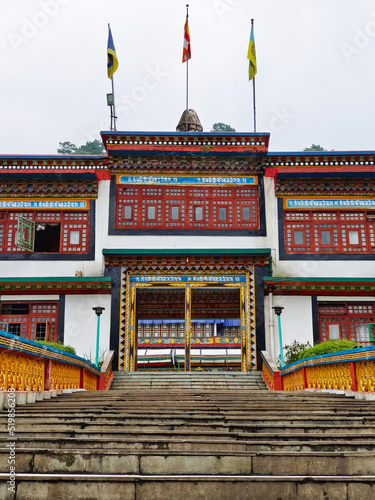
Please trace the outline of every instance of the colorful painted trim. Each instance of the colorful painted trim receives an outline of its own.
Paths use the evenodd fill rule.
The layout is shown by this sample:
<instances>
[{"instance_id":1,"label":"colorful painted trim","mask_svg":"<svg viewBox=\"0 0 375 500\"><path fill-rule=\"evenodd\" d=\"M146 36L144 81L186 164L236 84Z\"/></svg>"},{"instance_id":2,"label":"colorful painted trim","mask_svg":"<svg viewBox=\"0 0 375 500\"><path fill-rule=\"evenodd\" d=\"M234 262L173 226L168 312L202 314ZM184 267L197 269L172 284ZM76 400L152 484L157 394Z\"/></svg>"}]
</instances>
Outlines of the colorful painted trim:
<instances>
[{"instance_id":1,"label":"colorful painted trim","mask_svg":"<svg viewBox=\"0 0 375 500\"><path fill-rule=\"evenodd\" d=\"M214 176L210 177L204 176L159 176L130 176L118 175L116 180L117 184L154 184L189 185L193 184L202 185L218 185L222 186L231 185L258 185L258 179L256 176L248 177L230 177Z\"/></svg>"},{"instance_id":2,"label":"colorful painted trim","mask_svg":"<svg viewBox=\"0 0 375 500\"><path fill-rule=\"evenodd\" d=\"M186 175L201 176L243 176L263 174L267 165L267 160L264 155L258 156L234 156L229 154L228 156L208 156L201 153L197 156L177 155L154 156L137 154L123 154L120 156L109 156L108 172L115 173L146 175L159 175L182 176Z\"/></svg>"},{"instance_id":3,"label":"colorful painted trim","mask_svg":"<svg viewBox=\"0 0 375 500\"><path fill-rule=\"evenodd\" d=\"M12 210L19 209L62 210L88 210L90 207L90 200L82 200L76 201L64 199L55 200L41 199L28 200L16 199L18 200L10 199L4 199L0 201L0 209L8 209Z\"/></svg>"},{"instance_id":4,"label":"colorful painted trim","mask_svg":"<svg viewBox=\"0 0 375 500\"><path fill-rule=\"evenodd\" d=\"M325 354L308 358L289 364L280 370L282 376L286 375L302 368L303 367L309 367L329 364L333 364L347 362L355 362L360 361L375 360L375 346L370 347L363 347L331 354Z\"/></svg>"},{"instance_id":5,"label":"colorful painted trim","mask_svg":"<svg viewBox=\"0 0 375 500\"><path fill-rule=\"evenodd\" d=\"M264 278L264 287L265 293L271 292L275 294L284 295L294 295L298 294L307 295L358 295L362 296L375 295L375 278Z\"/></svg>"},{"instance_id":6,"label":"colorful painted trim","mask_svg":"<svg viewBox=\"0 0 375 500\"><path fill-rule=\"evenodd\" d=\"M34 173L38 172L46 174L50 171L57 171L72 172L76 173L80 171L89 172L95 172L95 170L105 168L108 162L108 156L96 155L95 156L85 155L80 156L78 155L0 155L0 171L23 171L26 173Z\"/></svg>"},{"instance_id":7,"label":"colorful painted trim","mask_svg":"<svg viewBox=\"0 0 375 500\"><path fill-rule=\"evenodd\" d=\"M130 278L130 282L138 283L147 282L191 282L220 283L246 283L246 276L177 276L173 275L161 276L149 276L133 276Z\"/></svg>"},{"instance_id":8,"label":"colorful painted trim","mask_svg":"<svg viewBox=\"0 0 375 500\"><path fill-rule=\"evenodd\" d=\"M342 209L354 208L371 209L375 209L375 200L369 199L330 199L332 200L324 199L318 199L284 199L284 209L308 209L312 208L317 209L325 209L329 208Z\"/></svg>"},{"instance_id":9,"label":"colorful painted trim","mask_svg":"<svg viewBox=\"0 0 375 500\"><path fill-rule=\"evenodd\" d=\"M194 153L199 154L207 154L227 152L234 154L239 153L244 154L263 153L267 153L270 134L251 134L235 133L227 134L205 133L164 133L156 134L152 133L136 132L129 133L127 132L101 132L101 136L109 154L121 154L122 151L139 153L142 152L149 154L164 154L167 152L174 152L181 155Z\"/></svg>"},{"instance_id":10,"label":"colorful painted trim","mask_svg":"<svg viewBox=\"0 0 375 500\"><path fill-rule=\"evenodd\" d=\"M83 367L98 376L100 376L100 369L96 367L87 361L85 359L53 347L33 341L2 331L0 331L0 349L4 349L21 352L25 354L41 356L46 359L50 359L74 365L79 367Z\"/></svg>"},{"instance_id":11,"label":"colorful painted trim","mask_svg":"<svg viewBox=\"0 0 375 500\"><path fill-rule=\"evenodd\" d=\"M314 173L298 173L288 174L278 172L282 167L278 169L276 185L276 197L303 197L308 198L312 193L316 196L333 197L340 197L345 196L370 198L375 196L375 188L374 179L366 173L355 172L356 168L347 173L342 172L339 178L337 173L318 172Z\"/></svg>"},{"instance_id":12,"label":"colorful painted trim","mask_svg":"<svg viewBox=\"0 0 375 500\"><path fill-rule=\"evenodd\" d=\"M239 249L221 249L223 248L215 249L163 249L124 249L120 248L118 249L103 249L103 255L122 255L126 256L139 255L145 256L154 255L173 255L179 257L188 255L219 255L232 256L241 255L245 256L252 255L271 255L271 249L267 248L247 249L249 248Z\"/></svg>"},{"instance_id":13,"label":"colorful painted trim","mask_svg":"<svg viewBox=\"0 0 375 500\"><path fill-rule=\"evenodd\" d=\"M0 198L6 198L14 200L14 198L22 198L26 199L33 198L49 198L54 199L58 198L75 199L96 199L98 194L98 182L94 173L71 174L61 173L57 180L55 171L49 178L47 174L34 174L32 175L24 173L20 176L19 174L2 174L0 181Z\"/></svg>"},{"instance_id":14,"label":"colorful painted trim","mask_svg":"<svg viewBox=\"0 0 375 500\"><path fill-rule=\"evenodd\" d=\"M111 277L71 277L67 278L47 277L39 278L0 278L0 293L5 294L32 294L75 293L83 294L102 293L111 293Z\"/></svg>"},{"instance_id":15,"label":"colorful painted trim","mask_svg":"<svg viewBox=\"0 0 375 500\"><path fill-rule=\"evenodd\" d=\"M288 167L324 167L328 166L332 167L371 166L375 165L375 153L372 151L361 151L352 152L349 151L345 152L312 152L308 154L301 154L301 152L275 153L268 153L268 165L271 167L287 166Z\"/></svg>"}]
</instances>

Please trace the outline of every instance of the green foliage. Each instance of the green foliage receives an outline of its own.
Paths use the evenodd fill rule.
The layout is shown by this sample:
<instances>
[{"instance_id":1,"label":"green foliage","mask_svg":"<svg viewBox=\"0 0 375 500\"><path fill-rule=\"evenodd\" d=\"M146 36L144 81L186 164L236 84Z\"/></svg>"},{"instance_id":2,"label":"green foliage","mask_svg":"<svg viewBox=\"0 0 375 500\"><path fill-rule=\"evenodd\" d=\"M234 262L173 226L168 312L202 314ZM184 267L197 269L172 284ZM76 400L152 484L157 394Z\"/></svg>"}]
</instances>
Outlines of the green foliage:
<instances>
[{"instance_id":1,"label":"green foliage","mask_svg":"<svg viewBox=\"0 0 375 500\"><path fill-rule=\"evenodd\" d=\"M98 366L99 367L101 367L103 364L107 353L107 349L100 349L99 347ZM96 365L96 354L92 360L92 354L90 349L89 354L84 354L83 356L86 361L94 365Z\"/></svg>"},{"instance_id":2,"label":"green foliage","mask_svg":"<svg viewBox=\"0 0 375 500\"><path fill-rule=\"evenodd\" d=\"M310 348L310 344L307 342L306 344L300 343L295 340L294 340L292 344L288 345L285 345L283 348L284 364L289 364L294 362L298 360L301 353L305 351L306 349Z\"/></svg>"},{"instance_id":3,"label":"green foliage","mask_svg":"<svg viewBox=\"0 0 375 500\"><path fill-rule=\"evenodd\" d=\"M313 145L309 148L306 148L302 151L307 152L321 152L328 151L319 145L311 144Z\"/></svg>"},{"instance_id":4,"label":"green foliage","mask_svg":"<svg viewBox=\"0 0 375 500\"><path fill-rule=\"evenodd\" d=\"M72 354L75 355L76 355L76 353L75 349L71 346L65 345L58 342L56 343L47 341L43 340L45 341L36 341L39 343L55 348L59 349Z\"/></svg>"},{"instance_id":5,"label":"green foliage","mask_svg":"<svg viewBox=\"0 0 375 500\"><path fill-rule=\"evenodd\" d=\"M299 354L298 360L315 356L349 350L360 347L364 347L360 343L343 339L337 340L331 340L320 343L306 349Z\"/></svg>"},{"instance_id":6,"label":"green foliage","mask_svg":"<svg viewBox=\"0 0 375 500\"><path fill-rule=\"evenodd\" d=\"M220 122L218 123L213 124L211 132L236 132L236 130L229 125Z\"/></svg>"},{"instance_id":7,"label":"green foliage","mask_svg":"<svg viewBox=\"0 0 375 500\"><path fill-rule=\"evenodd\" d=\"M57 152L60 154L68 155L75 154L77 149L77 146L69 141L59 142L60 148L57 149Z\"/></svg>"},{"instance_id":8,"label":"green foliage","mask_svg":"<svg viewBox=\"0 0 375 500\"><path fill-rule=\"evenodd\" d=\"M75 155L73 154L82 155L100 155L105 154L105 149L101 141L97 139L93 141L87 141L86 144L82 145L78 147L74 144L68 141L62 142L59 143L60 147L56 150L59 154L70 155Z\"/></svg>"}]
</instances>

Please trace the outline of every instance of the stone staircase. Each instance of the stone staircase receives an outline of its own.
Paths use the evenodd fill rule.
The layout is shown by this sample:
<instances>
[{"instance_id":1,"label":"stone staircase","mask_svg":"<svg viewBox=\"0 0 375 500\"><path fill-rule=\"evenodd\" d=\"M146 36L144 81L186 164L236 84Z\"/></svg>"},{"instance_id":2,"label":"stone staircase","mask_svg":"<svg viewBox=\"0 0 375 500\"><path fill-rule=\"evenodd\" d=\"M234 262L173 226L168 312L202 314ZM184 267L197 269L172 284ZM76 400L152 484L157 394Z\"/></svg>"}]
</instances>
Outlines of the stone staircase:
<instances>
[{"instance_id":1,"label":"stone staircase","mask_svg":"<svg viewBox=\"0 0 375 500\"><path fill-rule=\"evenodd\" d=\"M375 402L358 400L328 393L295 393L273 392L266 390L259 373L244 374L233 372L218 373L157 373L115 374L111 392L79 392L59 396L54 399L16 408L16 493L9 491L9 434L7 430L7 412L1 413L0 497L5 499L30 500L59 499L152 500L196 499L211 500L287 500L301 499L350 500L375 499Z\"/></svg>"}]
</instances>

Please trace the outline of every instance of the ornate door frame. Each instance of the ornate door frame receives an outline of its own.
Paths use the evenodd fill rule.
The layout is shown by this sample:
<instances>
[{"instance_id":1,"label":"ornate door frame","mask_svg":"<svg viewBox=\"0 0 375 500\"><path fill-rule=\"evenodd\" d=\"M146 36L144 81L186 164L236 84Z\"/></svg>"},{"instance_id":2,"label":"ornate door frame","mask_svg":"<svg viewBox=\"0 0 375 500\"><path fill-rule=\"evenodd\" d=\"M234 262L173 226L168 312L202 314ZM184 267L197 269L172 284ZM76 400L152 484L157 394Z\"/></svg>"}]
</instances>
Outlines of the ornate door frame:
<instances>
[{"instance_id":1,"label":"ornate door frame","mask_svg":"<svg viewBox=\"0 0 375 500\"><path fill-rule=\"evenodd\" d=\"M119 370L132 372L136 370L137 329L136 318L137 289L144 288L161 287L161 282L164 288L172 287L183 288L185 292L185 371L191 371L191 288L221 288L225 287L238 288L240 292L241 344L241 371L245 372L256 369L256 342L255 319L254 267L247 267L247 271L226 271L222 272L214 271L208 274L189 272L189 274L176 271L162 272L149 271L145 272L133 270L126 266L121 266L121 292L119 346Z\"/></svg>"}]
</instances>

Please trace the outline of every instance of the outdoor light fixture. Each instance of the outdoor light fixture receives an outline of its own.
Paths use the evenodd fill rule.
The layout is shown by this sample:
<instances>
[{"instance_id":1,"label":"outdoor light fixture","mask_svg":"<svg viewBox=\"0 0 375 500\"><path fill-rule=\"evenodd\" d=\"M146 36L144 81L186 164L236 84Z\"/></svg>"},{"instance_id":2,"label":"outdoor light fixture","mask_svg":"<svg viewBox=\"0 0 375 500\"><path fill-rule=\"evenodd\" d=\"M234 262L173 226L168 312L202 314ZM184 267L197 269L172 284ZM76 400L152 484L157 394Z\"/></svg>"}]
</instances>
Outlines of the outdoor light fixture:
<instances>
[{"instance_id":1,"label":"outdoor light fixture","mask_svg":"<svg viewBox=\"0 0 375 500\"><path fill-rule=\"evenodd\" d=\"M280 363L282 369L284 367L283 352L282 342L281 323L280 316L284 308L284 307L279 306L275 306L271 308L275 310L274 311L278 318L279 341L280 351Z\"/></svg>"},{"instance_id":2,"label":"outdoor light fixture","mask_svg":"<svg viewBox=\"0 0 375 500\"><path fill-rule=\"evenodd\" d=\"M113 93L109 93L108 95L107 93L107 105L109 106L113 106L114 104L114 97Z\"/></svg>"},{"instance_id":3,"label":"outdoor light fixture","mask_svg":"<svg viewBox=\"0 0 375 500\"><path fill-rule=\"evenodd\" d=\"M105 308L100 306L97 306L92 308L95 312L97 316L97 329L96 348L96 365L98 368L99 354L99 343L100 323L100 317Z\"/></svg>"},{"instance_id":4,"label":"outdoor light fixture","mask_svg":"<svg viewBox=\"0 0 375 500\"><path fill-rule=\"evenodd\" d=\"M277 316L280 316L284 307L276 306L275 306L272 308L276 311L274 311Z\"/></svg>"}]
</instances>

